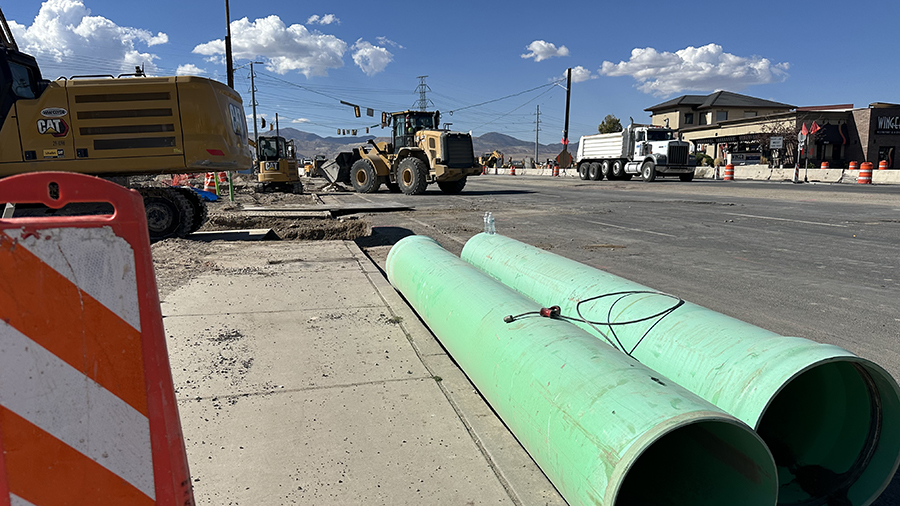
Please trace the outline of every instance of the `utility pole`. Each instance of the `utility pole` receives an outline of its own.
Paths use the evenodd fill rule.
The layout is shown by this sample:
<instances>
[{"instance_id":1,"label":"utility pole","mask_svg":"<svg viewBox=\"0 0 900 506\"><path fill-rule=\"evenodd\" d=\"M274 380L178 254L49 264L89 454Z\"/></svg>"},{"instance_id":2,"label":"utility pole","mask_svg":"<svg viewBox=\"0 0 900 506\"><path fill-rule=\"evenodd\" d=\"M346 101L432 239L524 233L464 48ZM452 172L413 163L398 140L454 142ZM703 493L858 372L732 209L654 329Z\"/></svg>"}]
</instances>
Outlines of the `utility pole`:
<instances>
[{"instance_id":1,"label":"utility pole","mask_svg":"<svg viewBox=\"0 0 900 506\"><path fill-rule=\"evenodd\" d=\"M226 28L227 26L225 41L226 64L227 80L227 85L233 89L234 89L234 76L233 61L231 40L230 19L230 11L229 0L225 0L226 16Z\"/></svg>"},{"instance_id":2,"label":"utility pole","mask_svg":"<svg viewBox=\"0 0 900 506\"><path fill-rule=\"evenodd\" d=\"M565 119L565 123L563 135L564 145L564 149L568 150L567 149L568 142L569 120L570 105L571 87L571 67L567 71L566 99Z\"/></svg>"},{"instance_id":3,"label":"utility pole","mask_svg":"<svg viewBox=\"0 0 900 506\"><path fill-rule=\"evenodd\" d=\"M417 85L416 91L419 95L419 99L416 106L419 111L427 111L429 104L433 106L434 104L427 97L426 92L431 91L425 81L428 76L426 75L416 77L420 80L418 87Z\"/></svg>"},{"instance_id":4,"label":"utility pole","mask_svg":"<svg viewBox=\"0 0 900 506\"><path fill-rule=\"evenodd\" d=\"M251 95L252 111L254 127L254 143L258 143L257 118L257 102L255 96L256 91L255 82L255 74L253 66L256 63L262 63L260 62L250 62Z\"/></svg>"},{"instance_id":5,"label":"utility pole","mask_svg":"<svg viewBox=\"0 0 900 506\"><path fill-rule=\"evenodd\" d=\"M538 157L539 143L540 121L540 112L539 105L537 105L536 114L535 141L534 156L535 164L539 163Z\"/></svg>"}]
</instances>

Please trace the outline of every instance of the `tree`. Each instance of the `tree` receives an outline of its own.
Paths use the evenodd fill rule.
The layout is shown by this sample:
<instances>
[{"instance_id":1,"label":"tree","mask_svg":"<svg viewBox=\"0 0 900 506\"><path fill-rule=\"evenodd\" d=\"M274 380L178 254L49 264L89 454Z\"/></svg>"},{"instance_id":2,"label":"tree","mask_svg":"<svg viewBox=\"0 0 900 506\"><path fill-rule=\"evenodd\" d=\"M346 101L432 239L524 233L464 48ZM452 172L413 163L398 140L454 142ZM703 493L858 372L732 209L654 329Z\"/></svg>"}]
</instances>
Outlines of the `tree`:
<instances>
[{"instance_id":1,"label":"tree","mask_svg":"<svg viewBox=\"0 0 900 506\"><path fill-rule=\"evenodd\" d=\"M610 133L621 132L623 128L618 118L611 114L608 114L604 119L602 123L598 127L599 133Z\"/></svg>"}]
</instances>

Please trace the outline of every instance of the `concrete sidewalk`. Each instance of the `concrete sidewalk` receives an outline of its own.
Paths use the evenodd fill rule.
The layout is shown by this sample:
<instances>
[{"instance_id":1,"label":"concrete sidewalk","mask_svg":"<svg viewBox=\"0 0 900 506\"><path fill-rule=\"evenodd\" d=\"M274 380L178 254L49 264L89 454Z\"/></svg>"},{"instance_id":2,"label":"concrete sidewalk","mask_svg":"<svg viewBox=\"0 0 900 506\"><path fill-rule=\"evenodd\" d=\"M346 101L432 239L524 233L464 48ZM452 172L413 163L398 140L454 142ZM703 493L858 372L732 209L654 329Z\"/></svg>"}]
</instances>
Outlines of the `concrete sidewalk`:
<instances>
[{"instance_id":1,"label":"concrete sidewalk","mask_svg":"<svg viewBox=\"0 0 900 506\"><path fill-rule=\"evenodd\" d=\"M446 353L370 260L350 241L299 242L279 241L248 243L219 242L216 254L199 260L216 264L220 271L199 276L161 301L170 357L197 504L422 505L565 505L564 501Z\"/></svg>"}]
</instances>

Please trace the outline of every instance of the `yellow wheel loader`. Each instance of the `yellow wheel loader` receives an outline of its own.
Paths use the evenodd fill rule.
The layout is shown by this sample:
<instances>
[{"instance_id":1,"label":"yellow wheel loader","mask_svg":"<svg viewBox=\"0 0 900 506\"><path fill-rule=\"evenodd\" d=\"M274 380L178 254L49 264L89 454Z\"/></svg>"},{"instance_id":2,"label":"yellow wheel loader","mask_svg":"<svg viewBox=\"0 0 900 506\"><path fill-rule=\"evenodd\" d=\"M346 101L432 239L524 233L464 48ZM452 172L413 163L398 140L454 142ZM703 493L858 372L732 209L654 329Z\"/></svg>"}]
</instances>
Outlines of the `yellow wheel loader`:
<instances>
[{"instance_id":1,"label":"yellow wheel loader","mask_svg":"<svg viewBox=\"0 0 900 506\"><path fill-rule=\"evenodd\" d=\"M127 185L130 176L243 170L253 166L241 96L228 86L205 78L185 76L171 77L147 77L141 72L127 76L78 76L50 81L43 79L35 58L19 51L0 11L0 141L0 177L36 171L67 171L99 176ZM152 240L184 236L197 230L206 221L206 204L196 193L186 188L168 187L164 188L134 188L143 195Z\"/></svg>"},{"instance_id":2,"label":"yellow wheel loader","mask_svg":"<svg viewBox=\"0 0 900 506\"><path fill-rule=\"evenodd\" d=\"M265 137L260 135L257 142L257 158L259 165L259 170L257 186L257 191L262 192L280 191L298 194L302 193L303 189L299 173L299 163L296 157L296 151L293 141L286 141L284 137L278 136Z\"/></svg>"},{"instance_id":3,"label":"yellow wheel loader","mask_svg":"<svg viewBox=\"0 0 900 506\"><path fill-rule=\"evenodd\" d=\"M374 142L355 148L352 153L341 153L336 160L340 168L338 181L351 184L358 193L374 193L384 184L393 192L402 192L409 195L423 194L429 184L436 183L444 193L460 193L465 186L468 176L481 174L482 168L476 163L470 134L439 129L440 112L404 111L384 116L382 124L389 124L392 129L391 142Z\"/></svg>"}]
</instances>

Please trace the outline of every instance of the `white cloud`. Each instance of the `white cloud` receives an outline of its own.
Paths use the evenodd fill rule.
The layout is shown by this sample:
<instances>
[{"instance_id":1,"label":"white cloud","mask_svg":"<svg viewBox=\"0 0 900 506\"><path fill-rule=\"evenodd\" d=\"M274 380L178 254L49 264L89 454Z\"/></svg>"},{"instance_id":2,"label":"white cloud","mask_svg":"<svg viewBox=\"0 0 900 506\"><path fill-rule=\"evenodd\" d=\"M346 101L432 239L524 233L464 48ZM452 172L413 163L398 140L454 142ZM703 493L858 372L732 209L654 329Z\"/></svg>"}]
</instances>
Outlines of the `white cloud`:
<instances>
[{"instance_id":1,"label":"white cloud","mask_svg":"<svg viewBox=\"0 0 900 506\"><path fill-rule=\"evenodd\" d=\"M326 76L328 69L343 67L343 56L347 49L347 44L337 37L316 32L310 32L304 25L298 24L286 26L278 16L272 15L251 21L245 18L231 22L232 42L232 50L235 60L263 59L266 63L266 70L282 74L295 70L307 76ZM195 46L192 52L209 57L220 58L224 53L224 42L219 39Z\"/></svg>"},{"instance_id":2,"label":"white cloud","mask_svg":"<svg viewBox=\"0 0 900 506\"><path fill-rule=\"evenodd\" d=\"M535 63L554 57L569 56L569 49L565 46L560 46L558 49L554 44L541 40L535 40L525 47L529 50L529 53L523 54L520 56L525 59L534 58Z\"/></svg>"},{"instance_id":3,"label":"white cloud","mask_svg":"<svg viewBox=\"0 0 900 506\"><path fill-rule=\"evenodd\" d=\"M710 91L720 89L739 90L747 86L784 81L788 76L789 63L773 64L770 60L758 56L742 57L724 52L722 46L715 44L710 44L697 48L691 46L674 52L659 52L653 48L636 48L632 50L631 57L628 61L621 61L617 64L607 61L603 62L599 73L609 76L631 76L640 83L637 88L644 92L663 97L689 90L700 91Z\"/></svg>"},{"instance_id":4,"label":"white cloud","mask_svg":"<svg viewBox=\"0 0 900 506\"><path fill-rule=\"evenodd\" d=\"M176 75L187 75L202 76L208 72L204 69L200 68L193 64L184 64L178 66L176 71Z\"/></svg>"},{"instance_id":5,"label":"white cloud","mask_svg":"<svg viewBox=\"0 0 900 506\"><path fill-rule=\"evenodd\" d=\"M352 56L354 61L366 75L371 76L383 71L386 67L393 59L393 54L383 47L375 46L368 42L359 38L353 46L354 52Z\"/></svg>"},{"instance_id":6,"label":"white cloud","mask_svg":"<svg viewBox=\"0 0 900 506\"><path fill-rule=\"evenodd\" d=\"M291 123L309 123L310 121L309 119L305 118L298 118L293 120L292 119Z\"/></svg>"},{"instance_id":7,"label":"white cloud","mask_svg":"<svg viewBox=\"0 0 900 506\"><path fill-rule=\"evenodd\" d=\"M115 22L101 16L90 16L91 12L81 0L46 0L30 26L10 21L10 27L21 51L35 56L42 65L60 72L81 74L132 71L136 65L146 64L145 70L149 73L154 73L156 68L153 62L160 58L152 53L140 51L137 46L142 44L149 47L168 43L168 36L160 31L156 34L144 29L118 26Z\"/></svg>"},{"instance_id":8,"label":"white cloud","mask_svg":"<svg viewBox=\"0 0 900 506\"><path fill-rule=\"evenodd\" d=\"M393 41L383 36L379 36L375 38L377 43L383 46L391 46L400 49L405 49L405 47L396 42Z\"/></svg>"},{"instance_id":9,"label":"white cloud","mask_svg":"<svg viewBox=\"0 0 900 506\"><path fill-rule=\"evenodd\" d=\"M340 24L340 20L333 14L327 14L322 16L314 15L309 17L306 24L313 24L328 25L334 23Z\"/></svg>"},{"instance_id":10,"label":"white cloud","mask_svg":"<svg viewBox=\"0 0 900 506\"><path fill-rule=\"evenodd\" d=\"M593 75L591 71L587 69L582 66L577 66L572 68L572 83L577 83L586 81L592 79L596 79L599 77L597 75ZM567 77L567 73L563 73L563 78Z\"/></svg>"}]
</instances>

